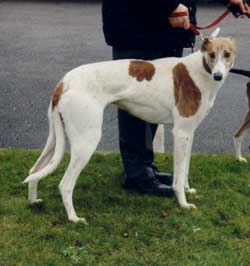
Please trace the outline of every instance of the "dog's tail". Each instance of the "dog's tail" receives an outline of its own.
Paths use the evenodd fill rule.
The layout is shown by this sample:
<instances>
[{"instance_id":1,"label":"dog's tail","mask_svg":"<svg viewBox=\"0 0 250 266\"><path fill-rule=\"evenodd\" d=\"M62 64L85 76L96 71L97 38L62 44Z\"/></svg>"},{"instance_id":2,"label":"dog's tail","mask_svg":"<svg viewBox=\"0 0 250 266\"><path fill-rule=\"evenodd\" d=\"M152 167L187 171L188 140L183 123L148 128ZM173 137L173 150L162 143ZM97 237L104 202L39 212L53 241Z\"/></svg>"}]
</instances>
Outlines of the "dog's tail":
<instances>
[{"instance_id":1,"label":"dog's tail","mask_svg":"<svg viewBox=\"0 0 250 266\"><path fill-rule=\"evenodd\" d=\"M24 183L28 183L34 181L38 181L44 177L50 174L57 168L63 157L65 149L65 134L63 122L59 112L56 106L52 111L52 103L50 103L48 115L49 119L50 130L47 142L41 155L35 164L31 169L28 177L24 181Z\"/></svg>"},{"instance_id":2,"label":"dog's tail","mask_svg":"<svg viewBox=\"0 0 250 266\"><path fill-rule=\"evenodd\" d=\"M30 169L29 174L30 175L35 173L39 171L45 167L50 161L54 153L55 147L55 133L53 121L52 117L51 106L51 102L49 108L48 112L49 130L49 136L48 136L46 144L40 156L37 160L33 167Z\"/></svg>"},{"instance_id":3,"label":"dog's tail","mask_svg":"<svg viewBox=\"0 0 250 266\"><path fill-rule=\"evenodd\" d=\"M233 73L245 76L250 78L250 71L239 69L232 68L230 71L232 73Z\"/></svg>"}]
</instances>

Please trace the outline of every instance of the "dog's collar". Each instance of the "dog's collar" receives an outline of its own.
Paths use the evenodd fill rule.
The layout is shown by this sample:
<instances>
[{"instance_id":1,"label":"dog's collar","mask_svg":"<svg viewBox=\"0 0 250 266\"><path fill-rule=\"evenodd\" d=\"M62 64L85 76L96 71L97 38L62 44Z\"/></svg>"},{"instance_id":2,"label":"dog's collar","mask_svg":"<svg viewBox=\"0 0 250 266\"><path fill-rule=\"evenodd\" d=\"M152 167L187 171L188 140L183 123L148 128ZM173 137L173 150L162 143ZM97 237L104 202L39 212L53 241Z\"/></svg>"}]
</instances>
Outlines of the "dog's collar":
<instances>
[{"instance_id":1,"label":"dog's collar","mask_svg":"<svg viewBox=\"0 0 250 266\"><path fill-rule=\"evenodd\" d=\"M207 63L205 58L203 55L203 65L207 73L209 73L211 75L212 74L212 70L211 69Z\"/></svg>"}]
</instances>

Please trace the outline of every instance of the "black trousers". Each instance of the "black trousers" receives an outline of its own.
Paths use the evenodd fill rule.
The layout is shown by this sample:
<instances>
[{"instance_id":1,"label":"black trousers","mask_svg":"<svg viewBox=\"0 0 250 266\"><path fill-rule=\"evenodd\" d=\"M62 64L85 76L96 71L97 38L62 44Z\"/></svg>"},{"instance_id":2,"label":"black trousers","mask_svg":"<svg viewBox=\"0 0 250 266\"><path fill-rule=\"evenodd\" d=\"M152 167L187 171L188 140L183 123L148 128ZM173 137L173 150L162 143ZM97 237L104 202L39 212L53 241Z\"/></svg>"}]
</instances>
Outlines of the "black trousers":
<instances>
[{"instance_id":1,"label":"black trousers","mask_svg":"<svg viewBox=\"0 0 250 266\"><path fill-rule=\"evenodd\" d=\"M125 111L119 109L118 112L119 140L120 150L125 172L128 178L135 178L139 176L145 175L149 172L144 168L152 165L154 161L153 145L153 141L158 125L148 123L135 117L131 115ZM113 47L113 60L124 59L133 59L152 60L161 58L166 57L181 57L183 52L182 48L173 50L165 49L125 49L117 48Z\"/></svg>"}]
</instances>

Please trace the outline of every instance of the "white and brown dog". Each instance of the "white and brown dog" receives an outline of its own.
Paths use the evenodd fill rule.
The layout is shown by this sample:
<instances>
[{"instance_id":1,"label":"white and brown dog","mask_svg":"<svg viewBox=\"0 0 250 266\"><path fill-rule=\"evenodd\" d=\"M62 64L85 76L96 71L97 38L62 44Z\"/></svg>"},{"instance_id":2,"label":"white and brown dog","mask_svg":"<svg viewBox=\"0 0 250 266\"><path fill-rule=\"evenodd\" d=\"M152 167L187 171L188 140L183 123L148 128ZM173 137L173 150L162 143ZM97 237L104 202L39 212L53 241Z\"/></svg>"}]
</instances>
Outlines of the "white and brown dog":
<instances>
[{"instance_id":1,"label":"white and brown dog","mask_svg":"<svg viewBox=\"0 0 250 266\"><path fill-rule=\"evenodd\" d=\"M246 158L243 157L241 151L241 145L244 138L247 134L248 133L249 135L250 129L250 80L247 84L246 94L248 106L248 111L247 111L244 119L243 122L237 132L235 133L234 138L234 142L236 158L241 162L247 162ZM230 72L248 77L249 79L250 77L250 71L243 70L237 69L232 69Z\"/></svg>"},{"instance_id":2,"label":"white and brown dog","mask_svg":"<svg viewBox=\"0 0 250 266\"><path fill-rule=\"evenodd\" d=\"M59 187L69 220L75 222L85 222L85 218L79 218L74 210L72 198L73 190L79 175L96 149L102 134L103 113L107 105L114 104L139 118L149 122L158 124L173 123L174 151L174 173L173 188L181 207L189 209L196 208L195 205L187 202L185 192L193 193L197 191L189 187L188 178L190 158L194 132L213 106L218 91L224 82L234 62L236 48L234 41L230 38L220 38L210 37L205 39L200 50L184 58L168 58L151 61L127 60L114 61L83 65L67 73L56 87L50 104L48 113L50 128L49 136L44 150L24 182L29 183L29 202L34 203L41 201L37 198L37 187L40 179L52 173L58 166L63 157L65 148L66 135L70 144L71 159L68 167L60 183Z\"/></svg>"}]
</instances>

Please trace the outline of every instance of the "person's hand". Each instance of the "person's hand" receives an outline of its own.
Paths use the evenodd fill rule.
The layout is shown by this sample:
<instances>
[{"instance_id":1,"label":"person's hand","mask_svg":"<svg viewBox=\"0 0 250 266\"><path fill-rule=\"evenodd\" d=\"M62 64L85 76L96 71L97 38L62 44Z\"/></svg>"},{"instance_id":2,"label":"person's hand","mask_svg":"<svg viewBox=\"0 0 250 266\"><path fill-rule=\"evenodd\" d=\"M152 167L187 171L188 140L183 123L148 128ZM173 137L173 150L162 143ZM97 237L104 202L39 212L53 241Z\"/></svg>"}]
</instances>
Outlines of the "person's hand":
<instances>
[{"instance_id":1,"label":"person's hand","mask_svg":"<svg viewBox=\"0 0 250 266\"><path fill-rule=\"evenodd\" d=\"M168 19L171 26L176 28L177 27L181 28L188 29L190 28L189 13L188 8L182 4L178 4L180 5L174 10ZM180 12L184 12L188 15L187 16L173 17L171 17L171 15L175 15L173 14L178 13Z\"/></svg>"},{"instance_id":2,"label":"person's hand","mask_svg":"<svg viewBox=\"0 0 250 266\"><path fill-rule=\"evenodd\" d=\"M242 13L246 13L250 14L250 9L249 5L243 2L243 0L229 0L229 3L235 6L238 6L240 9ZM240 13L236 14L237 17L241 16L240 15ZM243 16L244 18L244 15Z\"/></svg>"}]
</instances>

